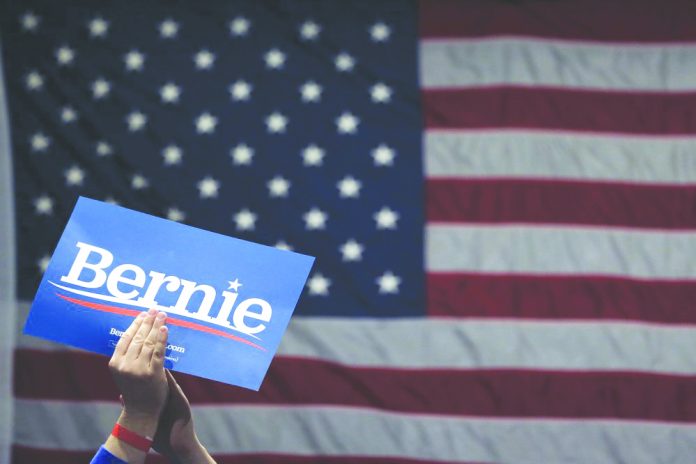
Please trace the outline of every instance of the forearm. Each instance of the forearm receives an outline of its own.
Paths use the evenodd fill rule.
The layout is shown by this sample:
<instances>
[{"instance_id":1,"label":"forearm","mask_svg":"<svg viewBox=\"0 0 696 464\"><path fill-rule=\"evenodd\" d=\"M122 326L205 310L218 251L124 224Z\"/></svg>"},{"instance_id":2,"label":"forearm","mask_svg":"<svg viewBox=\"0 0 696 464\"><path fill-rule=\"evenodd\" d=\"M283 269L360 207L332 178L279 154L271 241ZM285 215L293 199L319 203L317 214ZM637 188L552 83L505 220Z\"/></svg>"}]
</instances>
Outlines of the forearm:
<instances>
[{"instance_id":1,"label":"forearm","mask_svg":"<svg viewBox=\"0 0 696 464\"><path fill-rule=\"evenodd\" d=\"M216 464L216 462L210 455L206 449L196 437L193 442L186 446L173 450L172 456L169 456L172 464Z\"/></svg>"}]
</instances>

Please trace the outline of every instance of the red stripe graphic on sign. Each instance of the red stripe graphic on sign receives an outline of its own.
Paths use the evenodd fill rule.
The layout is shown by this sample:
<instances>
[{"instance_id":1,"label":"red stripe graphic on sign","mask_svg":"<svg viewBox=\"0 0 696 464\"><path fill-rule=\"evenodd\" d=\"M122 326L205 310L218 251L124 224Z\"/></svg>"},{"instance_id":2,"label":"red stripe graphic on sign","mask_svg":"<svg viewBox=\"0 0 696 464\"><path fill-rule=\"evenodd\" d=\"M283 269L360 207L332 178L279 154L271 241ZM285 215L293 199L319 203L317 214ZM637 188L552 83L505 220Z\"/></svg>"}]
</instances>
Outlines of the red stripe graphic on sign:
<instances>
[{"instance_id":1,"label":"red stripe graphic on sign","mask_svg":"<svg viewBox=\"0 0 696 464\"><path fill-rule=\"evenodd\" d=\"M167 324L179 326L193 330L199 331L226 338L243 343L260 350L267 351L265 348L254 343L237 336L218 330L199 324L170 317L167 317ZM93 309L104 312L130 316L135 317L142 311L136 310L132 310L116 306L101 304L77 299L57 293L55 294L63 299L76 304Z\"/></svg>"}]
</instances>

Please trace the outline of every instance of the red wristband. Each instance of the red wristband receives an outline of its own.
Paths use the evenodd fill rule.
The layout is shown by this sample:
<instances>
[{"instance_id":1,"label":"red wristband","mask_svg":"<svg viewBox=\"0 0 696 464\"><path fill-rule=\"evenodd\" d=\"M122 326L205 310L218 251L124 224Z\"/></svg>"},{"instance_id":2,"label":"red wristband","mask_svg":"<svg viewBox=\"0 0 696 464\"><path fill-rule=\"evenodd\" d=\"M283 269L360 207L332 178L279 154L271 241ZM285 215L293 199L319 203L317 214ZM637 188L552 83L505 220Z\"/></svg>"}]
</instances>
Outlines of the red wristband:
<instances>
[{"instance_id":1,"label":"red wristband","mask_svg":"<svg viewBox=\"0 0 696 464\"><path fill-rule=\"evenodd\" d=\"M153 440L148 437L144 437L116 423L111 433L114 437L135 448L145 452L148 452L152 445Z\"/></svg>"}]
</instances>

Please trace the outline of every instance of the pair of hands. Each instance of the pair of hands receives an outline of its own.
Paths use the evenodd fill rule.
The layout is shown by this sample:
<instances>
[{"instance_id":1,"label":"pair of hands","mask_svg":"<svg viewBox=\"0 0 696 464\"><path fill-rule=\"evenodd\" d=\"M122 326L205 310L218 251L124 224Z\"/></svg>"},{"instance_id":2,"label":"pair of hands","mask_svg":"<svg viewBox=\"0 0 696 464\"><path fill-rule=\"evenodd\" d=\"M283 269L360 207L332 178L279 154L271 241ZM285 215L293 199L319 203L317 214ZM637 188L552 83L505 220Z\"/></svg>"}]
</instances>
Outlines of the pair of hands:
<instances>
[{"instance_id":1,"label":"pair of hands","mask_svg":"<svg viewBox=\"0 0 696 464\"><path fill-rule=\"evenodd\" d=\"M170 372L164 369L164 360L168 335L165 313L153 309L139 314L120 339L109 363L110 370L121 393L122 411L118 421L122 426L142 436L154 437L153 448L177 463L193 464L214 462L200 442L195 434L189 401ZM110 436L105 445L107 449L129 463L136 464L144 462L145 454L129 446Z\"/></svg>"}]
</instances>

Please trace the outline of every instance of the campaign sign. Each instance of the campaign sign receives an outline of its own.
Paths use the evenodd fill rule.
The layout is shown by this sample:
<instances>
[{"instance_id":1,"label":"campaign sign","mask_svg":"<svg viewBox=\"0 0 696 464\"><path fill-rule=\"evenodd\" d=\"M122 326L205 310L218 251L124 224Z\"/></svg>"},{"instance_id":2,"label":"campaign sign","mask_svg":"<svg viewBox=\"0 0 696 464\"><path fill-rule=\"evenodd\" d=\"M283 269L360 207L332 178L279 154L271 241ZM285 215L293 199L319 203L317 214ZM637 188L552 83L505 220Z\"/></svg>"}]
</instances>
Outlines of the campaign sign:
<instances>
[{"instance_id":1,"label":"campaign sign","mask_svg":"<svg viewBox=\"0 0 696 464\"><path fill-rule=\"evenodd\" d=\"M164 364L170 369L252 389L258 390L289 321L314 260L312 257L225 236L90 199L80 197L64 231L41 282L24 329L26 333L110 356L119 338L138 314L150 308L162 310L168 314L169 339Z\"/></svg>"}]
</instances>

